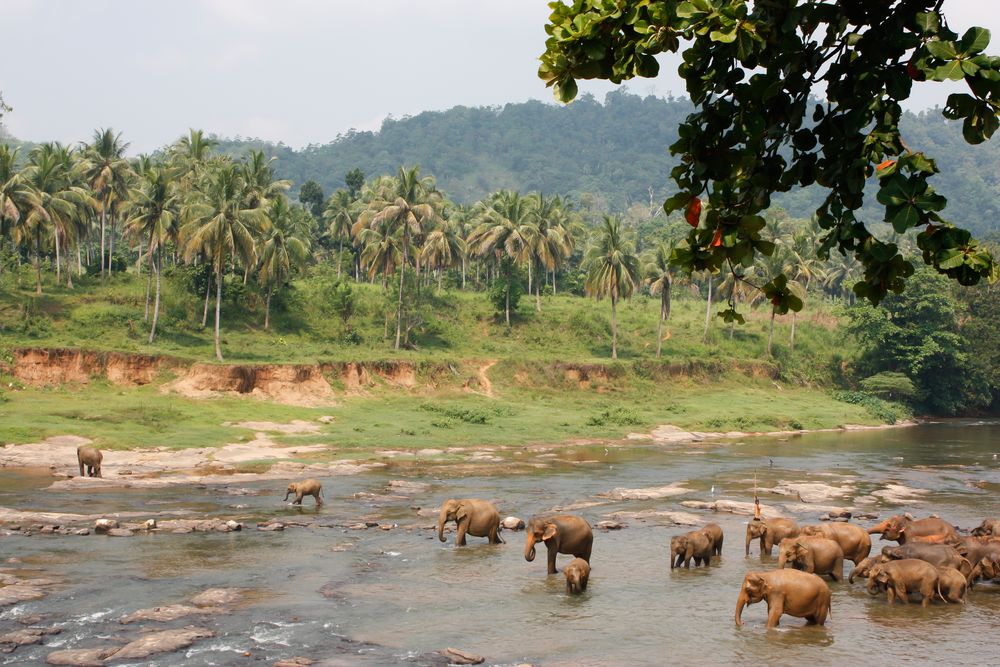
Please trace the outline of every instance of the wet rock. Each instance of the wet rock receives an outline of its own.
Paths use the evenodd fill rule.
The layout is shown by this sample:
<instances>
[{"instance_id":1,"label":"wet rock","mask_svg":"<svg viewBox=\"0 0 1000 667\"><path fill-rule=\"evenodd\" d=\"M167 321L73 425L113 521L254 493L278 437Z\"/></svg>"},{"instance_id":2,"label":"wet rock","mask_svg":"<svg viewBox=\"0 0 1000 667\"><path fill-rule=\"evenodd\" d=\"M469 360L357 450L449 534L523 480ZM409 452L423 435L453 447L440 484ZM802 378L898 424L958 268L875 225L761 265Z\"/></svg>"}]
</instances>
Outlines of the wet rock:
<instances>
[{"instance_id":1,"label":"wet rock","mask_svg":"<svg viewBox=\"0 0 1000 667\"><path fill-rule=\"evenodd\" d=\"M380 524L378 525L379 529L386 531L388 531L398 527L398 524L393 523L391 524Z\"/></svg>"},{"instance_id":2,"label":"wet rock","mask_svg":"<svg viewBox=\"0 0 1000 667\"><path fill-rule=\"evenodd\" d=\"M106 534L113 537L130 537L134 535L134 533L131 529L123 528L114 528L107 531Z\"/></svg>"},{"instance_id":3,"label":"wet rock","mask_svg":"<svg viewBox=\"0 0 1000 667\"><path fill-rule=\"evenodd\" d=\"M75 649L56 651L47 655L46 659L46 663L52 665L67 665L77 667L101 667L106 663L103 661L115 652L117 648L105 648Z\"/></svg>"},{"instance_id":4,"label":"wet rock","mask_svg":"<svg viewBox=\"0 0 1000 667\"><path fill-rule=\"evenodd\" d=\"M38 625L44 621L45 617L40 614L30 614L21 616L16 619L18 623L22 625L29 626Z\"/></svg>"},{"instance_id":5,"label":"wet rock","mask_svg":"<svg viewBox=\"0 0 1000 667\"><path fill-rule=\"evenodd\" d=\"M175 604L139 610L119 619L120 624L128 624L139 621L169 622L193 615L199 615L217 613L221 613L221 609L203 608L180 604Z\"/></svg>"},{"instance_id":6,"label":"wet rock","mask_svg":"<svg viewBox=\"0 0 1000 667\"><path fill-rule=\"evenodd\" d=\"M129 469L122 469L117 473L121 476L129 476L133 474L133 471Z\"/></svg>"},{"instance_id":7,"label":"wet rock","mask_svg":"<svg viewBox=\"0 0 1000 667\"><path fill-rule=\"evenodd\" d=\"M626 488L617 488L607 492L596 494L597 497L608 498L614 500L652 500L666 498L689 493L690 489L685 488L680 484L674 483L667 486L639 488L632 489Z\"/></svg>"},{"instance_id":8,"label":"wet rock","mask_svg":"<svg viewBox=\"0 0 1000 667\"><path fill-rule=\"evenodd\" d=\"M180 527L172 530L171 533L176 534L188 534L194 532L191 527Z\"/></svg>"},{"instance_id":9,"label":"wet rock","mask_svg":"<svg viewBox=\"0 0 1000 667\"><path fill-rule=\"evenodd\" d=\"M688 508L709 510L719 512L724 512L750 516L754 515L754 504L751 502L744 502L725 500L721 499L713 502L695 501L683 501L679 504ZM761 504L761 514L766 518L775 518L782 517L782 513L775 508Z\"/></svg>"},{"instance_id":10,"label":"wet rock","mask_svg":"<svg viewBox=\"0 0 1000 667\"><path fill-rule=\"evenodd\" d=\"M316 661L300 656L279 660L274 663L272 667L307 667L316 664Z\"/></svg>"},{"instance_id":11,"label":"wet rock","mask_svg":"<svg viewBox=\"0 0 1000 667\"><path fill-rule=\"evenodd\" d=\"M633 520L645 523L651 523L659 525L694 526L701 525L703 522L701 518L691 513L675 511L663 511L650 509L639 511L625 511L610 513L610 517L615 520Z\"/></svg>"},{"instance_id":12,"label":"wet rock","mask_svg":"<svg viewBox=\"0 0 1000 667\"><path fill-rule=\"evenodd\" d=\"M848 496L852 490L850 484L838 487L818 482L794 482L782 481L770 491L776 494L794 497L805 503L814 503L827 501L835 498Z\"/></svg>"},{"instance_id":13,"label":"wet rock","mask_svg":"<svg viewBox=\"0 0 1000 667\"><path fill-rule=\"evenodd\" d=\"M430 488L430 484L421 482L417 482L405 480L391 480L388 484L388 488L395 493L414 494L422 493Z\"/></svg>"},{"instance_id":14,"label":"wet rock","mask_svg":"<svg viewBox=\"0 0 1000 667\"><path fill-rule=\"evenodd\" d=\"M221 532L226 533L233 531L232 530L227 523L219 523L214 526L214 530L217 532Z\"/></svg>"},{"instance_id":15,"label":"wet rock","mask_svg":"<svg viewBox=\"0 0 1000 667\"><path fill-rule=\"evenodd\" d=\"M39 534L52 534L56 532L57 526L47 525L39 529Z\"/></svg>"},{"instance_id":16,"label":"wet rock","mask_svg":"<svg viewBox=\"0 0 1000 667\"><path fill-rule=\"evenodd\" d=\"M137 660L159 653L171 652L189 646L199 639L214 637L215 633L205 628L189 627L183 629L162 631L150 633L126 645L109 656L106 660Z\"/></svg>"},{"instance_id":17,"label":"wet rock","mask_svg":"<svg viewBox=\"0 0 1000 667\"><path fill-rule=\"evenodd\" d=\"M115 529L119 527L119 522L114 519L110 519L102 518L95 521L94 527L96 532L100 534L106 533L110 530Z\"/></svg>"},{"instance_id":18,"label":"wet rock","mask_svg":"<svg viewBox=\"0 0 1000 667\"><path fill-rule=\"evenodd\" d=\"M380 524L376 521L365 521L363 526L370 528L378 527L379 525Z\"/></svg>"},{"instance_id":19,"label":"wet rock","mask_svg":"<svg viewBox=\"0 0 1000 667\"><path fill-rule=\"evenodd\" d=\"M7 606L21 602L40 599L46 596L46 592L40 584L19 581L17 582L0 588L0 607Z\"/></svg>"},{"instance_id":20,"label":"wet rock","mask_svg":"<svg viewBox=\"0 0 1000 667\"><path fill-rule=\"evenodd\" d=\"M200 607L210 606L215 607L232 604L237 602L242 598L242 594L239 589L229 588L209 588L191 598L191 602Z\"/></svg>"},{"instance_id":21,"label":"wet rock","mask_svg":"<svg viewBox=\"0 0 1000 667\"><path fill-rule=\"evenodd\" d=\"M526 523L521 519L514 516L508 516L501 521L501 524L504 529L514 531L524 529Z\"/></svg>"},{"instance_id":22,"label":"wet rock","mask_svg":"<svg viewBox=\"0 0 1000 667\"><path fill-rule=\"evenodd\" d=\"M243 524L234 520L230 520L226 522L227 527L232 531L241 531L243 527Z\"/></svg>"},{"instance_id":23,"label":"wet rock","mask_svg":"<svg viewBox=\"0 0 1000 667\"><path fill-rule=\"evenodd\" d=\"M256 529L259 531L271 532L282 531L286 528L282 523L274 522L275 523L263 524L259 524Z\"/></svg>"},{"instance_id":24,"label":"wet rock","mask_svg":"<svg viewBox=\"0 0 1000 667\"><path fill-rule=\"evenodd\" d=\"M449 660L449 664L466 665L482 664L486 660L483 656L453 648L448 648L438 653Z\"/></svg>"},{"instance_id":25,"label":"wet rock","mask_svg":"<svg viewBox=\"0 0 1000 667\"><path fill-rule=\"evenodd\" d=\"M146 530L153 530L157 528L157 523L156 519L147 519L143 524L143 528Z\"/></svg>"},{"instance_id":26,"label":"wet rock","mask_svg":"<svg viewBox=\"0 0 1000 667\"><path fill-rule=\"evenodd\" d=\"M48 628L26 628L21 630L17 630L0 635L0 651L9 652L20 646L31 645L41 643L43 636L59 634L62 630L56 627Z\"/></svg>"},{"instance_id":27,"label":"wet rock","mask_svg":"<svg viewBox=\"0 0 1000 667\"><path fill-rule=\"evenodd\" d=\"M595 525L596 529L607 531L616 530L620 530L626 527L626 524L616 521L607 520L599 522Z\"/></svg>"}]
</instances>

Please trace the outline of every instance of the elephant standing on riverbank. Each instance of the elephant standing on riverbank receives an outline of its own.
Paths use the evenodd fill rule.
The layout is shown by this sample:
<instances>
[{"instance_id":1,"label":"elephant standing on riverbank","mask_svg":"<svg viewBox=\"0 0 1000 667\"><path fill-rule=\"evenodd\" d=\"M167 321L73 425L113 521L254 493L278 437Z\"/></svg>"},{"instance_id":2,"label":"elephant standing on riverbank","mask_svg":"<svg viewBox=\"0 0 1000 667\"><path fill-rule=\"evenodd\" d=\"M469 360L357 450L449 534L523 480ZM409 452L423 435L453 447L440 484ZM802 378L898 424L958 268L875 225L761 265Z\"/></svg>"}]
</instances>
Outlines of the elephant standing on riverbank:
<instances>
[{"instance_id":1,"label":"elephant standing on riverbank","mask_svg":"<svg viewBox=\"0 0 1000 667\"><path fill-rule=\"evenodd\" d=\"M755 518L747 523L745 550L747 556L750 552L750 544L752 539L759 538L760 549L761 555L771 555L773 546L779 544L784 538L797 537L800 533L799 525L793 520L782 518L761 519Z\"/></svg>"},{"instance_id":2,"label":"elephant standing on riverbank","mask_svg":"<svg viewBox=\"0 0 1000 667\"><path fill-rule=\"evenodd\" d=\"M960 539L954 526L939 518L933 517L915 520L906 515L895 515L868 529L868 534L881 534L882 540L896 541L901 545L912 541L956 545L960 543Z\"/></svg>"},{"instance_id":3,"label":"elephant standing on riverbank","mask_svg":"<svg viewBox=\"0 0 1000 667\"><path fill-rule=\"evenodd\" d=\"M817 574L829 574L834 581L843 581L843 572L844 552L836 541L822 537L805 537L801 536L796 538L787 538L780 543L778 567L783 569L787 565L806 572Z\"/></svg>"},{"instance_id":4,"label":"elephant standing on riverbank","mask_svg":"<svg viewBox=\"0 0 1000 667\"><path fill-rule=\"evenodd\" d=\"M806 526L802 528L800 535L824 537L836 541L843 551L845 560L849 560L856 566L869 557L872 545L870 536L866 530L859 525L841 522Z\"/></svg>"},{"instance_id":5,"label":"elephant standing on riverbank","mask_svg":"<svg viewBox=\"0 0 1000 667\"><path fill-rule=\"evenodd\" d=\"M568 554L584 560L589 564L593 542L593 534L590 524L582 517L571 515L557 515L555 516L535 516L530 518L526 528L526 541L524 553L525 560L532 562L535 557L535 544L540 541L544 542L548 551L548 574L556 574L556 557L558 553Z\"/></svg>"},{"instance_id":6,"label":"elephant standing on riverbank","mask_svg":"<svg viewBox=\"0 0 1000 667\"><path fill-rule=\"evenodd\" d=\"M816 575L796 570L782 570L762 572L748 572L745 576L736 607L735 623L738 628L742 623L741 614L746 605L766 600L768 611L767 629L777 627L783 614L807 619L808 624L824 625L827 617L831 612L831 592L826 582Z\"/></svg>"},{"instance_id":7,"label":"elephant standing on riverbank","mask_svg":"<svg viewBox=\"0 0 1000 667\"><path fill-rule=\"evenodd\" d=\"M494 505L488 501L477 499L450 499L445 501L441 508L438 523L438 537L441 542L446 541L444 535L444 527L446 522L455 521L457 525L456 546L466 546L466 534L476 537L487 537L489 544L500 544L505 542L499 535L500 525L500 514Z\"/></svg>"},{"instance_id":8,"label":"elephant standing on riverbank","mask_svg":"<svg viewBox=\"0 0 1000 667\"><path fill-rule=\"evenodd\" d=\"M101 467L103 456L100 450L95 447L87 445L82 445L77 448L77 454L80 476L102 477Z\"/></svg>"}]
</instances>

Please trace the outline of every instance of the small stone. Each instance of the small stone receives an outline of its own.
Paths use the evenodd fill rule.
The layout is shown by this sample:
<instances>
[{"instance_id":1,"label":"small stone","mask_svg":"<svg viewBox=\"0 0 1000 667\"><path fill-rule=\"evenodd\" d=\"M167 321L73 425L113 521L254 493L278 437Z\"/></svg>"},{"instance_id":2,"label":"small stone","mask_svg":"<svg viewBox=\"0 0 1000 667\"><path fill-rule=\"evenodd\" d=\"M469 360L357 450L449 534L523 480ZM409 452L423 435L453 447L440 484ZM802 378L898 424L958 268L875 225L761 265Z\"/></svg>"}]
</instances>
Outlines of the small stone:
<instances>
[{"instance_id":1,"label":"small stone","mask_svg":"<svg viewBox=\"0 0 1000 667\"><path fill-rule=\"evenodd\" d=\"M472 665L484 663L485 657L453 648L447 648L439 653L450 660L450 664L465 665Z\"/></svg>"},{"instance_id":2,"label":"small stone","mask_svg":"<svg viewBox=\"0 0 1000 667\"><path fill-rule=\"evenodd\" d=\"M143 527L147 530L153 530L157 528L157 523L155 519L149 519L144 522Z\"/></svg>"},{"instance_id":3,"label":"small stone","mask_svg":"<svg viewBox=\"0 0 1000 667\"><path fill-rule=\"evenodd\" d=\"M188 534L193 532L193 529L189 527L180 527L171 531L171 533L176 534Z\"/></svg>"},{"instance_id":4,"label":"small stone","mask_svg":"<svg viewBox=\"0 0 1000 667\"><path fill-rule=\"evenodd\" d=\"M316 663L315 661L304 657L299 656L280 660L273 663L273 667L307 667Z\"/></svg>"},{"instance_id":5,"label":"small stone","mask_svg":"<svg viewBox=\"0 0 1000 667\"><path fill-rule=\"evenodd\" d=\"M42 527L39 531L40 534L52 534L56 532L56 527L51 525L47 525Z\"/></svg>"},{"instance_id":6,"label":"small stone","mask_svg":"<svg viewBox=\"0 0 1000 667\"><path fill-rule=\"evenodd\" d=\"M243 527L243 524L230 519L226 524L229 529L233 531L241 531Z\"/></svg>"},{"instance_id":7,"label":"small stone","mask_svg":"<svg viewBox=\"0 0 1000 667\"><path fill-rule=\"evenodd\" d=\"M317 421L324 424L328 424L334 422L336 418L330 415L325 415L318 417Z\"/></svg>"},{"instance_id":8,"label":"small stone","mask_svg":"<svg viewBox=\"0 0 1000 667\"><path fill-rule=\"evenodd\" d=\"M80 536L85 536L90 534L90 529L86 528L82 528L75 530L73 534Z\"/></svg>"},{"instance_id":9,"label":"small stone","mask_svg":"<svg viewBox=\"0 0 1000 667\"><path fill-rule=\"evenodd\" d=\"M117 520L103 518L95 521L95 525L94 526L97 533L105 533L110 530L118 528L119 524Z\"/></svg>"},{"instance_id":10,"label":"small stone","mask_svg":"<svg viewBox=\"0 0 1000 667\"><path fill-rule=\"evenodd\" d=\"M224 523L219 523L213 528L217 532L222 532L227 533L232 531L228 524Z\"/></svg>"},{"instance_id":11,"label":"small stone","mask_svg":"<svg viewBox=\"0 0 1000 667\"><path fill-rule=\"evenodd\" d=\"M366 527L371 528L378 527L379 523L376 521L365 521L364 524Z\"/></svg>"},{"instance_id":12,"label":"small stone","mask_svg":"<svg viewBox=\"0 0 1000 667\"><path fill-rule=\"evenodd\" d=\"M398 524L382 524L378 526L381 530L382 530L386 531L391 530L394 528L398 527Z\"/></svg>"},{"instance_id":13,"label":"small stone","mask_svg":"<svg viewBox=\"0 0 1000 667\"><path fill-rule=\"evenodd\" d=\"M616 530L620 530L626 527L626 524L616 521L607 520L597 523L595 527L601 530L607 531Z\"/></svg>"},{"instance_id":14,"label":"small stone","mask_svg":"<svg viewBox=\"0 0 1000 667\"><path fill-rule=\"evenodd\" d=\"M258 525L257 528L258 531L272 532L283 531L286 527L281 523L270 523L268 524Z\"/></svg>"},{"instance_id":15,"label":"small stone","mask_svg":"<svg viewBox=\"0 0 1000 667\"><path fill-rule=\"evenodd\" d=\"M62 650L49 653L46 657L46 662L51 665L67 665L77 667L100 667L105 664L104 660L111 655L117 650L114 646L110 648L98 648L82 649Z\"/></svg>"},{"instance_id":16,"label":"small stone","mask_svg":"<svg viewBox=\"0 0 1000 667\"><path fill-rule=\"evenodd\" d=\"M525 522L520 518L513 516L509 516L500 521L503 528L507 530L522 530L525 526Z\"/></svg>"},{"instance_id":17,"label":"small stone","mask_svg":"<svg viewBox=\"0 0 1000 667\"><path fill-rule=\"evenodd\" d=\"M353 530L366 530L369 526L365 523L354 523L356 524L351 524L347 526L348 529ZM375 525L377 526L377 522Z\"/></svg>"},{"instance_id":18,"label":"small stone","mask_svg":"<svg viewBox=\"0 0 1000 667\"><path fill-rule=\"evenodd\" d=\"M134 533L131 529L115 528L107 531L107 536L120 537L130 537L134 535Z\"/></svg>"},{"instance_id":19,"label":"small stone","mask_svg":"<svg viewBox=\"0 0 1000 667\"><path fill-rule=\"evenodd\" d=\"M124 476L128 476L133 474L133 471L129 469L123 469L118 472L119 475Z\"/></svg>"},{"instance_id":20,"label":"small stone","mask_svg":"<svg viewBox=\"0 0 1000 667\"><path fill-rule=\"evenodd\" d=\"M209 588L191 598L191 602L200 607L217 607L234 603L239 600L242 596L239 590L228 588Z\"/></svg>"}]
</instances>

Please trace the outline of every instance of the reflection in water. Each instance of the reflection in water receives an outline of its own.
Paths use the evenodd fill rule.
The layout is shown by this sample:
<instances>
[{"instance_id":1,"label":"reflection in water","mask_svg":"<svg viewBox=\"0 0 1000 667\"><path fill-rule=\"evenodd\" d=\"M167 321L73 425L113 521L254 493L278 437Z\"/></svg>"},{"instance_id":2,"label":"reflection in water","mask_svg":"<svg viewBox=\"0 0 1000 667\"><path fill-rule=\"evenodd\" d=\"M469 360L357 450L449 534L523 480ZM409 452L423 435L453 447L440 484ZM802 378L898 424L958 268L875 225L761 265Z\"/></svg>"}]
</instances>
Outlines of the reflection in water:
<instances>
[{"instance_id":1,"label":"reflection in water","mask_svg":"<svg viewBox=\"0 0 1000 667\"><path fill-rule=\"evenodd\" d=\"M496 476L450 470L407 468L407 478L431 484L429 490L407 497L386 498L386 485L400 470L322 480L328 498L323 508L291 508L281 503L282 483L246 484L256 495L231 495L223 488L38 492L49 478L0 471L0 505L20 508L95 512L193 510L192 518L234 517L243 520L294 519L333 527L291 527L283 533L167 534L119 539L98 536L6 538L0 542L3 557L16 553L25 565L68 583L45 599L17 606L65 627L47 646L23 647L7 658L18 664L38 664L57 642L63 648L102 645L98 638L122 636L119 616L146 607L183 602L206 587L229 586L260 591L231 614L201 619L219 635L184 652L159 657L153 664L242 664L244 650L263 662L293 655L341 659L350 664L391 664L452 645L506 664L527 661L549 665L662 665L665 656L680 664L774 663L837 664L886 653L944 665L987 661L994 655L982 637L991 636L1000 607L1000 586L977 585L965 605L886 605L884 596L870 597L861 584L832 583L833 613L827 628L803 627L803 620L785 617L780 628L767 632L765 604L748 607L741 630L732 623L738 587L746 570L774 568L775 558L743 557L744 517L709 513L680 505L684 500L752 500L755 477L764 502L811 523L830 505L853 505L876 514L936 512L964 526L976 525L985 515L1000 514L993 492L1000 488L999 427L947 424L907 429L826 434L669 448L591 446L504 454L521 462L516 468L496 463ZM618 511L682 510L722 524L727 536L723 557L707 568L669 570L669 536L688 530L629 519L625 531L596 532L590 586L582 596L566 596L563 576L546 576L544 553L531 564L523 560L524 532L503 532L507 544L492 546L478 539L461 549L438 542L432 520L413 508L433 509L447 497L480 497L495 500L502 514L522 517L572 504L593 524ZM658 487L683 482L689 494L660 500L614 501L595 496L615 488ZM769 491L779 484L845 488L848 495L811 503ZM400 525L392 530L346 530L365 516ZM927 490L893 502L886 489ZM15 626L10 611L0 614L0 633ZM84 566L87 577L73 576Z\"/></svg>"}]
</instances>

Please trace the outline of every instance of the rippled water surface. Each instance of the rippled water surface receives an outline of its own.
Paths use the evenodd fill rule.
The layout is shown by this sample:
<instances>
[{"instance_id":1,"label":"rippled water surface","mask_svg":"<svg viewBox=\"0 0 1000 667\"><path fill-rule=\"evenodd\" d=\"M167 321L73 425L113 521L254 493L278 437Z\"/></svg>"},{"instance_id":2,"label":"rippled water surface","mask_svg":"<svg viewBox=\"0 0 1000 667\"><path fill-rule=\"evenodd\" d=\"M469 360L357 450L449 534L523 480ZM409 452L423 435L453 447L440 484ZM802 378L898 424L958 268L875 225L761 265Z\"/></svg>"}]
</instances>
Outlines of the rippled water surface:
<instances>
[{"instance_id":1,"label":"rippled water surface","mask_svg":"<svg viewBox=\"0 0 1000 667\"><path fill-rule=\"evenodd\" d=\"M953 422L904 429L816 434L722 444L616 447L593 446L503 453L510 461L547 464L534 469L499 462L477 469L477 476L458 476L445 467L401 468L323 480L327 505L298 510L283 504L281 483L256 483L242 487L262 495L232 495L227 487L45 491L51 480L42 472L0 471L0 505L28 510L106 513L121 511L166 512L194 518L213 516L252 521L291 517L340 527L291 527L282 533L158 534L127 538L46 536L0 538L0 557L21 560L4 565L65 581L49 597L0 610L0 633L16 628L16 617L35 613L64 630L41 646L23 647L1 659L14 664L38 664L53 649L110 645L117 637L133 638L140 628L118 624L120 616L147 607L179 603L207 587L249 588L247 599L227 615L139 625L155 629L195 624L215 630L217 637L142 664L268 664L279 658L299 655L340 664L422 664L425 653L452 646L484 655L490 664L592 665L721 664L813 664L876 663L889 656L918 663L981 664L997 660L992 641L1000 610L1000 586L978 585L965 605L887 606L883 597L869 597L861 584L833 583L833 615L825 628L802 628L802 620L785 617L780 630L765 631L765 605L750 606L743 615L747 625L738 630L732 621L739 585L746 570L774 567L773 561L743 554L744 517L684 508L682 500L752 500L755 473L762 490L783 482L818 482L848 489L849 494L817 504L859 507L882 516L907 511L922 517L934 512L966 528L1000 512L995 491L1000 488L1000 425ZM474 537L463 550L438 542L427 513L451 496L494 499L504 515L523 516L572 504L602 503L576 510L594 524L614 513L651 509L690 512L721 524L727 533L723 556L708 568L670 571L666 548L670 536L688 529L627 519L627 529L595 533L590 587L582 597L566 596L562 575L546 576L544 548L533 564L523 560L523 533L504 532L507 545L491 546ZM654 487L676 482L692 490L688 494L659 500L611 502L596 495L618 487ZM803 522L815 522L821 511L790 497L763 493L762 501ZM890 502L876 495L891 484L930 492L917 501ZM430 483L428 489L408 496L386 489L393 478ZM366 519L398 526L390 530L350 530L341 526Z\"/></svg>"}]
</instances>

